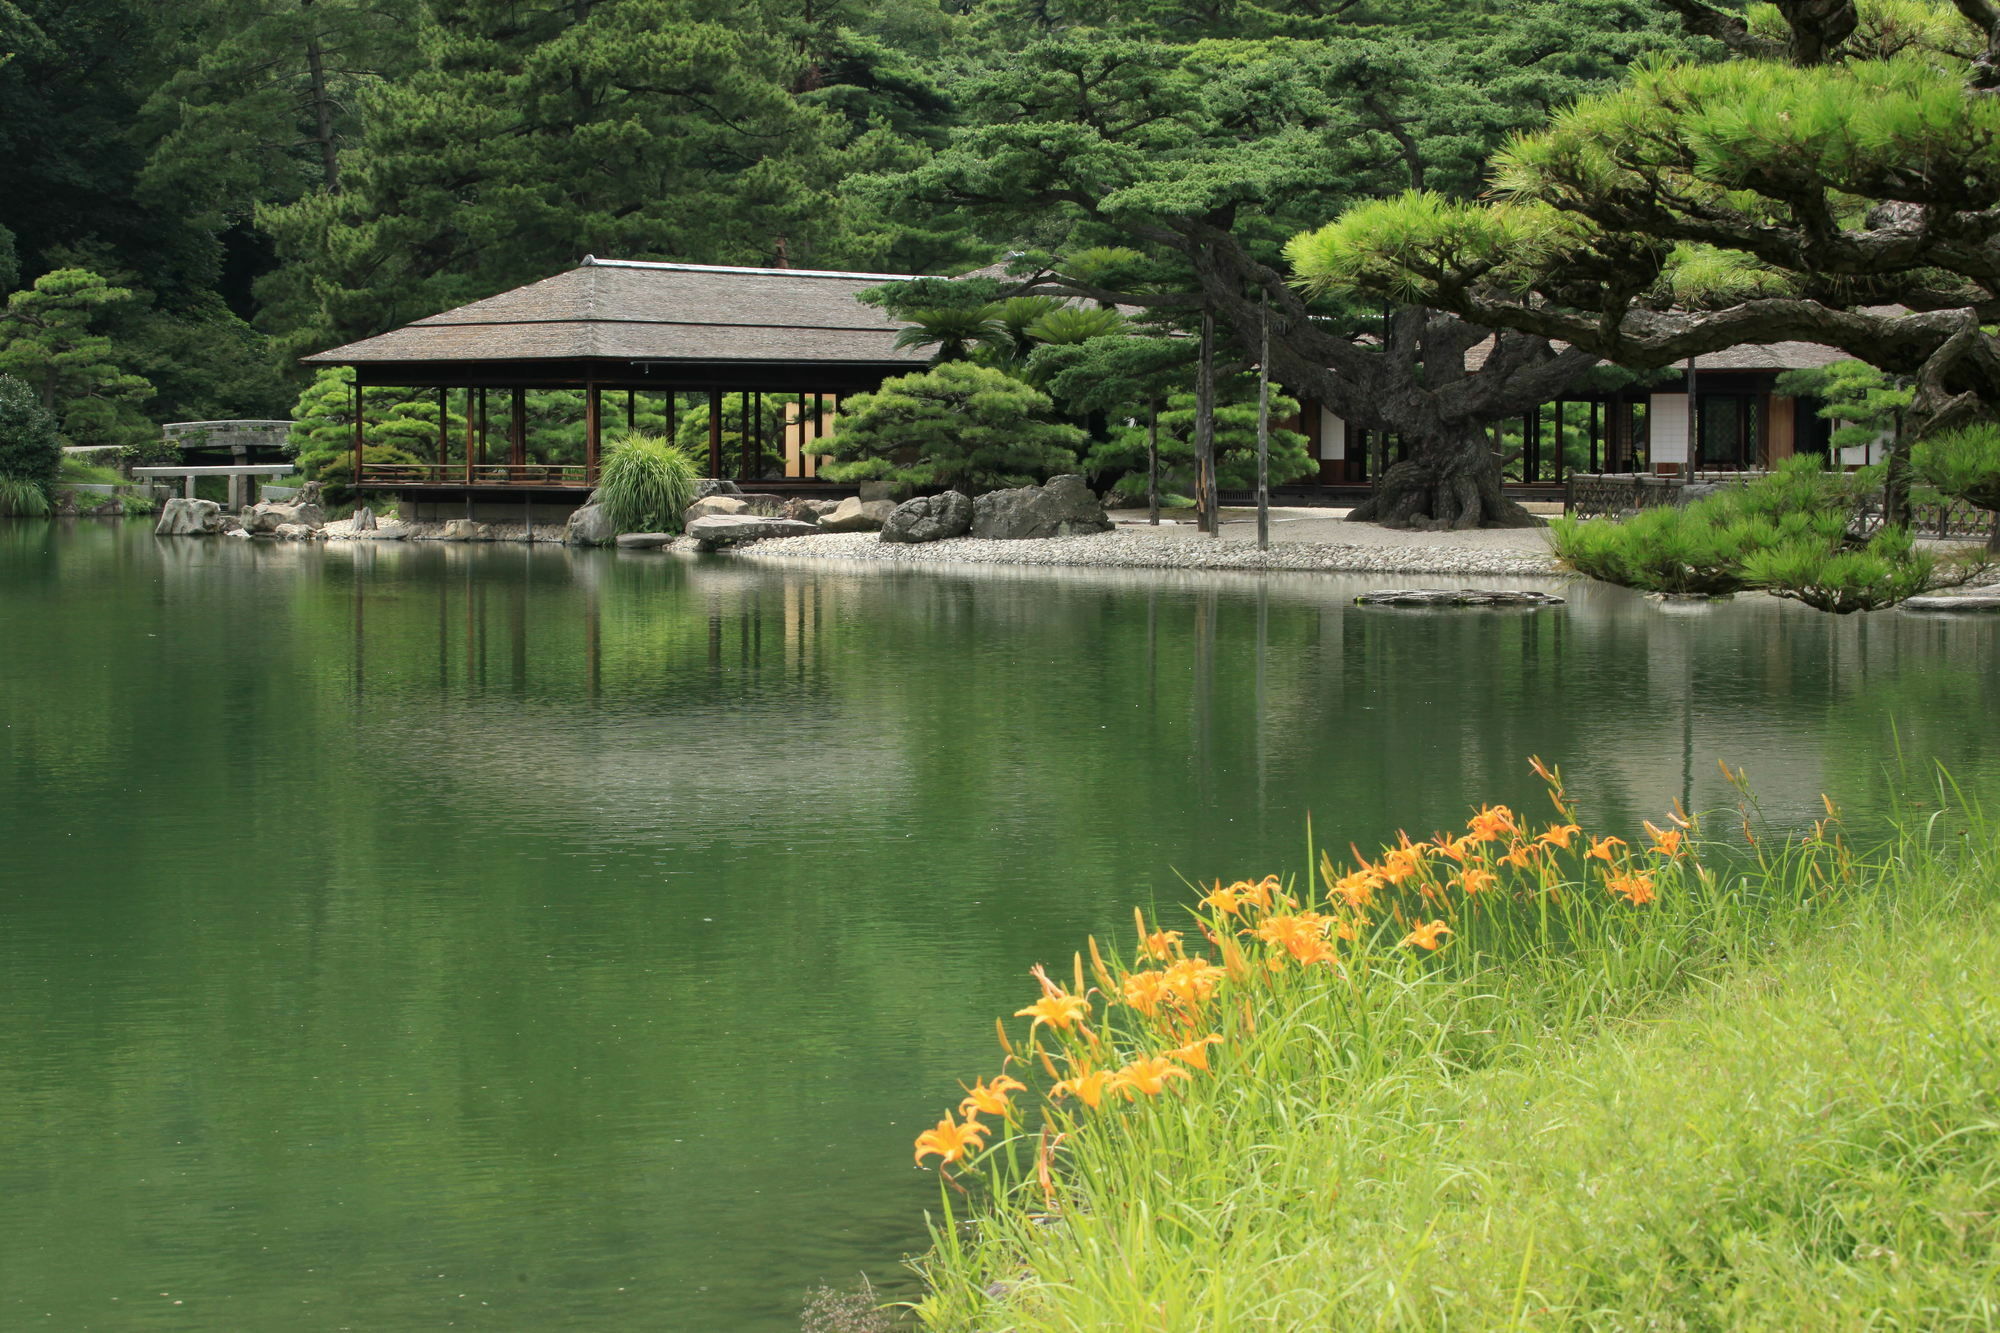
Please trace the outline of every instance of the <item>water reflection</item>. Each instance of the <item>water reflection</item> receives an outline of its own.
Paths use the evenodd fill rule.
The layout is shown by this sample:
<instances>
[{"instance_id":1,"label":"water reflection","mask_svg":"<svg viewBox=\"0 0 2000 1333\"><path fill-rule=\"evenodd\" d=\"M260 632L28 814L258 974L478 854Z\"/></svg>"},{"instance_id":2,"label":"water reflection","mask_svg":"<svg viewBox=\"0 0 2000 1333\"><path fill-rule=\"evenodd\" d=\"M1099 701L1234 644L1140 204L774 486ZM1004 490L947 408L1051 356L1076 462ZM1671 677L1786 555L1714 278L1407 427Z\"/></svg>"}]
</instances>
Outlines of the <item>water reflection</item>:
<instances>
[{"instance_id":1,"label":"water reflection","mask_svg":"<svg viewBox=\"0 0 2000 1333\"><path fill-rule=\"evenodd\" d=\"M7 1323L242 1326L795 1327L798 1296L815 1282L898 1281L896 1256L919 1245L933 1181L908 1169L908 1137L962 1075L987 1067L991 1014L1017 1006L1024 969L1183 891L1177 879L1299 865L1306 817L1330 846L1459 821L1470 802L1540 800L1523 757L1561 761L1598 819L1632 825L1679 797L1722 803L1717 758L1746 766L1774 816L1809 820L1822 790L1879 807L1896 753L1991 779L1996 625L1898 614L1840 619L1761 600L1673 614L1616 590L1577 585L1557 612L1414 613L1352 607L1366 579L1000 569L858 570L547 548L162 542L97 526L0 525L0 909L0 1134L0 1308Z\"/></svg>"}]
</instances>

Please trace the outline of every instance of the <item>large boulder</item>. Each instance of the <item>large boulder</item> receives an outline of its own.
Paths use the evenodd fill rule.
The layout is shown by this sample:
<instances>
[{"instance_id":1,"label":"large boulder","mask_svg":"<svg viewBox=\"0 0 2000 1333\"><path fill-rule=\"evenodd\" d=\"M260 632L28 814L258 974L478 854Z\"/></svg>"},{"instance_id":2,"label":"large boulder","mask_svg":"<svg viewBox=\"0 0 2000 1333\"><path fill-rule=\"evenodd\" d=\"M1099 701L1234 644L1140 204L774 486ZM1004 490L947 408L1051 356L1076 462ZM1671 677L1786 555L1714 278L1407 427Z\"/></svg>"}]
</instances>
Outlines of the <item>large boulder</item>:
<instances>
[{"instance_id":1,"label":"large boulder","mask_svg":"<svg viewBox=\"0 0 2000 1333\"><path fill-rule=\"evenodd\" d=\"M691 523L697 519L710 516L740 514L746 511L747 505L743 500L731 495L717 494L698 499L683 512L683 524Z\"/></svg>"},{"instance_id":2,"label":"large boulder","mask_svg":"<svg viewBox=\"0 0 2000 1333\"><path fill-rule=\"evenodd\" d=\"M963 536L971 529L974 507L971 498L957 491L948 491L940 494L916 498L897 507L882 524L881 541L903 543L923 543Z\"/></svg>"},{"instance_id":3,"label":"large boulder","mask_svg":"<svg viewBox=\"0 0 2000 1333\"><path fill-rule=\"evenodd\" d=\"M735 495L741 493L739 486L733 480L710 478L697 480L694 492L694 499L698 501L714 495ZM591 501L595 503L595 491Z\"/></svg>"},{"instance_id":4,"label":"large boulder","mask_svg":"<svg viewBox=\"0 0 2000 1333\"><path fill-rule=\"evenodd\" d=\"M566 544L585 546L603 546L612 544L617 535L615 528L605 510L597 504L587 504L571 514L566 522L563 539Z\"/></svg>"},{"instance_id":5,"label":"large boulder","mask_svg":"<svg viewBox=\"0 0 2000 1333\"><path fill-rule=\"evenodd\" d=\"M450 541L485 541L491 539L491 531L488 525L464 518L448 520L439 535L439 540Z\"/></svg>"},{"instance_id":6,"label":"large boulder","mask_svg":"<svg viewBox=\"0 0 2000 1333\"><path fill-rule=\"evenodd\" d=\"M355 510L350 521L350 531L354 532L373 531L377 528L377 518L372 508L364 505Z\"/></svg>"},{"instance_id":7,"label":"large boulder","mask_svg":"<svg viewBox=\"0 0 2000 1333\"><path fill-rule=\"evenodd\" d=\"M242 521L246 530L253 535L275 535L280 527L291 525L319 528L325 524L324 512L318 504L306 500L289 504L268 502L254 505L243 512Z\"/></svg>"},{"instance_id":8,"label":"large boulder","mask_svg":"<svg viewBox=\"0 0 2000 1333\"><path fill-rule=\"evenodd\" d=\"M1113 525L1097 497L1080 476L1070 474L1053 478L1045 485L989 492L974 499L971 535L980 538L1005 539L1034 539L1113 530Z\"/></svg>"},{"instance_id":9,"label":"large boulder","mask_svg":"<svg viewBox=\"0 0 2000 1333\"><path fill-rule=\"evenodd\" d=\"M177 497L168 500L163 507L155 531L155 536L196 535L215 535L223 530L223 517L220 506L214 501Z\"/></svg>"},{"instance_id":10,"label":"large boulder","mask_svg":"<svg viewBox=\"0 0 2000 1333\"><path fill-rule=\"evenodd\" d=\"M820 517L818 525L821 531L832 532L875 531L881 528L897 507L893 501L885 499L862 499L857 496L841 500L834 509Z\"/></svg>"},{"instance_id":11,"label":"large boulder","mask_svg":"<svg viewBox=\"0 0 2000 1333\"><path fill-rule=\"evenodd\" d=\"M823 514L830 511L831 506L827 502L795 497L785 501L778 516L784 518L808 523L817 526Z\"/></svg>"},{"instance_id":12,"label":"large boulder","mask_svg":"<svg viewBox=\"0 0 2000 1333\"><path fill-rule=\"evenodd\" d=\"M714 515L696 519L687 526L687 535L698 541L704 549L711 550L724 546L771 538L810 534L820 530L809 524L795 520L743 514L739 515Z\"/></svg>"}]
</instances>

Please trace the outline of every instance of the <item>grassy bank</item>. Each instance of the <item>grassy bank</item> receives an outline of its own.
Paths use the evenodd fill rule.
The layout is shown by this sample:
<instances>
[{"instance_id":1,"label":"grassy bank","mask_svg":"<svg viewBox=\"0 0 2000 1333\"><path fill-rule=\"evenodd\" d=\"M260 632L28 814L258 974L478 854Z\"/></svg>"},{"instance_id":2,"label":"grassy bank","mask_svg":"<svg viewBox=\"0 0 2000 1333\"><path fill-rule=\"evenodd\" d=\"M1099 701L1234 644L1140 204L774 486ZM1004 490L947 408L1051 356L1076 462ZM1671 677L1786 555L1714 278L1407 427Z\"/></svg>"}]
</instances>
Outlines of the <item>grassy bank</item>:
<instances>
[{"instance_id":1,"label":"grassy bank","mask_svg":"<svg viewBox=\"0 0 2000 1333\"><path fill-rule=\"evenodd\" d=\"M1730 869L1704 863L1700 830L1666 822L1632 847L1584 833L1558 784L1552 825L1484 810L1465 833L1325 865L1312 883L1248 883L1214 892L1176 941L1145 920L1135 941L1076 960L1006 1031L1002 1069L921 1145L947 1156L973 1120L985 1149L950 1163L969 1191L944 1190L921 1316L932 1328L1990 1328L2000 1324L2000 864L1994 836L1970 816L1926 820L1879 854L1855 857L1831 818L1809 838L1763 848Z\"/></svg>"}]
</instances>

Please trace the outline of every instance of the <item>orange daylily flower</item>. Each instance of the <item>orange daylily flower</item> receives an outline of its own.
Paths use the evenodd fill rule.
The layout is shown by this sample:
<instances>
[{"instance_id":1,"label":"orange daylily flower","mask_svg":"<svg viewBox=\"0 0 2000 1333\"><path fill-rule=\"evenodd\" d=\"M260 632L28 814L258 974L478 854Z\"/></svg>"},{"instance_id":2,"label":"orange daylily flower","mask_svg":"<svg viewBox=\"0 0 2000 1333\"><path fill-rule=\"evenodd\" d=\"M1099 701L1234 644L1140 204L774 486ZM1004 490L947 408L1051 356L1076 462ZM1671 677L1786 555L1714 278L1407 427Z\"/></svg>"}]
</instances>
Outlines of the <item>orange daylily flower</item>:
<instances>
[{"instance_id":1,"label":"orange daylily flower","mask_svg":"<svg viewBox=\"0 0 2000 1333\"><path fill-rule=\"evenodd\" d=\"M1128 1006L1149 1017L1156 1012L1160 1004L1170 996L1165 974L1158 971L1142 970L1128 974L1122 983L1121 992L1123 1000Z\"/></svg>"},{"instance_id":2,"label":"orange daylily flower","mask_svg":"<svg viewBox=\"0 0 2000 1333\"><path fill-rule=\"evenodd\" d=\"M1468 895L1473 895L1494 887L1498 881L1497 876L1491 871L1475 867L1469 867L1462 874L1459 881L1462 891Z\"/></svg>"},{"instance_id":3,"label":"orange daylily flower","mask_svg":"<svg viewBox=\"0 0 2000 1333\"><path fill-rule=\"evenodd\" d=\"M1400 942L1402 946L1416 946L1432 952L1440 947L1440 935L1456 933L1441 919L1426 923L1418 922L1409 934Z\"/></svg>"},{"instance_id":4,"label":"orange daylily flower","mask_svg":"<svg viewBox=\"0 0 2000 1333\"><path fill-rule=\"evenodd\" d=\"M1571 823L1556 825L1550 825L1536 840L1545 845L1558 847L1567 851L1573 837L1582 832L1579 825Z\"/></svg>"},{"instance_id":5,"label":"orange daylily flower","mask_svg":"<svg viewBox=\"0 0 2000 1333\"><path fill-rule=\"evenodd\" d=\"M1499 840L1503 836L1511 836L1518 831L1513 813L1506 805L1482 807L1468 822L1468 831L1473 840L1481 843Z\"/></svg>"},{"instance_id":6,"label":"orange daylily flower","mask_svg":"<svg viewBox=\"0 0 2000 1333\"><path fill-rule=\"evenodd\" d=\"M1191 1041L1167 1053L1169 1057L1183 1062L1194 1068L1205 1071L1209 1068L1208 1046L1220 1044L1223 1040L1221 1034L1211 1034Z\"/></svg>"},{"instance_id":7,"label":"orange daylily flower","mask_svg":"<svg viewBox=\"0 0 2000 1333\"><path fill-rule=\"evenodd\" d=\"M1150 959L1161 961L1180 955L1182 932L1171 930L1159 930L1144 935L1141 940L1141 951Z\"/></svg>"},{"instance_id":8,"label":"orange daylily flower","mask_svg":"<svg viewBox=\"0 0 2000 1333\"><path fill-rule=\"evenodd\" d=\"M1071 1062L1071 1076L1053 1085L1049 1094L1052 1100L1072 1095L1093 1110L1098 1107L1110 1085L1111 1075L1106 1071L1091 1069L1087 1063Z\"/></svg>"},{"instance_id":9,"label":"orange daylily flower","mask_svg":"<svg viewBox=\"0 0 2000 1333\"><path fill-rule=\"evenodd\" d=\"M969 1117L960 1125L947 1116L939 1121L935 1128L920 1133L915 1140L915 1163L921 1167L926 1156L937 1156L942 1166L954 1164L983 1149L985 1137L989 1131L975 1119Z\"/></svg>"},{"instance_id":10,"label":"orange daylily flower","mask_svg":"<svg viewBox=\"0 0 2000 1333\"><path fill-rule=\"evenodd\" d=\"M1333 929L1334 935L1341 940L1351 942L1359 939L1360 931L1369 924L1365 917L1339 918Z\"/></svg>"},{"instance_id":11,"label":"orange daylily flower","mask_svg":"<svg viewBox=\"0 0 2000 1333\"><path fill-rule=\"evenodd\" d=\"M1439 853L1461 864L1471 855L1476 853L1478 841L1470 835L1451 837L1441 833L1433 840L1433 845Z\"/></svg>"},{"instance_id":12,"label":"orange daylily flower","mask_svg":"<svg viewBox=\"0 0 2000 1333\"><path fill-rule=\"evenodd\" d=\"M1026 1085L1003 1073L991 1081L979 1080L967 1090L967 1095L960 1103L960 1113L969 1120L977 1114L1006 1115L1011 1093L1026 1090Z\"/></svg>"},{"instance_id":13,"label":"orange daylily flower","mask_svg":"<svg viewBox=\"0 0 2000 1333\"><path fill-rule=\"evenodd\" d=\"M1607 836L1589 845L1584 854L1586 858L1602 859L1609 865L1613 859L1611 849L1615 846L1622 847L1628 845L1625 841L1614 836Z\"/></svg>"},{"instance_id":14,"label":"orange daylily flower","mask_svg":"<svg viewBox=\"0 0 2000 1333\"><path fill-rule=\"evenodd\" d=\"M1164 1091L1169 1081L1175 1078L1186 1079L1190 1077L1187 1071L1166 1056L1137 1058L1112 1075L1111 1086L1131 1098L1134 1093L1154 1097Z\"/></svg>"},{"instance_id":15,"label":"orange daylily flower","mask_svg":"<svg viewBox=\"0 0 2000 1333\"><path fill-rule=\"evenodd\" d=\"M1164 974L1164 982L1171 995L1185 1007L1192 1008L1210 999L1226 974L1222 968L1213 965L1201 958L1187 958L1179 961L1169 967Z\"/></svg>"},{"instance_id":16,"label":"orange daylily flower","mask_svg":"<svg viewBox=\"0 0 2000 1333\"><path fill-rule=\"evenodd\" d=\"M1274 896L1281 887L1278 877L1274 875L1269 875L1253 885L1246 881L1232 887L1240 888L1242 900L1251 903L1263 910L1270 910L1274 902Z\"/></svg>"},{"instance_id":17,"label":"orange daylily flower","mask_svg":"<svg viewBox=\"0 0 2000 1333\"><path fill-rule=\"evenodd\" d=\"M1371 903L1375 894L1384 882L1382 875L1371 867L1365 867L1340 877L1333 882L1332 888L1350 908L1365 907Z\"/></svg>"},{"instance_id":18,"label":"orange daylily flower","mask_svg":"<svg viewBox=\"0 0 2000 1333\"><path fill-rule=\"evenodd\" d=\"M1203 905L1225 915L1237 915L1240 910L1240 881L1224 889L1218 880L1216 888L1201 899Z\"/></svg>"},{"instance_id":19,"label":"orange daylily flower","mask_svg":"<svg viewBox=\"0 0 2000 1333\"><path fill-rule=\"evenodd\" d=\"M1632 905L1642 905L1655 899L1652 875L1643 873L1631 873L1616 875L1607 875L1607 888L1612 894L1624 896Z\"/></svg>"},{"instance_id":20,"label":"orange daylily flower","mask_svg":"<svg viewBox=\"0 0 2000 1333\"><path fill-rule=\"evenodd\" d=\"M1091 1013L1092 1005L1084 996L1071 994L1054 985L1045 976L1041 978L1045 991L1044 996L1029 1006L1016 1012L1015 1016L1028 1016L1034 1020L1030 1028L1046 1025L1065 1031L1080 1024Z\"/></svg>"},{"instance_id":21,"label":"orange daylily flower","mask_svg":"<svg viewBox=\"0 0 2000 1333\"><path fill-rule=\"evenodd\" d=\"M1683 853L1685 840L1682 832L1678 829L1661 829L1650 822L1642 820L1642 826L1653 841L1649 851L1672 858L1677 857Z\"/></svg>"},{"instance_id":22,"label":"orange daylily flower","mask_svg":"<svg viewBox=\"0 0 2000 1333\"><path fill-rule=\"evenodd\" d=\"M1541 844L1532 842L1514 844L1509 851L1498 858L1499 863L1523 870L1531 869L1542 848Z\"/></svg>"}]
</instances>

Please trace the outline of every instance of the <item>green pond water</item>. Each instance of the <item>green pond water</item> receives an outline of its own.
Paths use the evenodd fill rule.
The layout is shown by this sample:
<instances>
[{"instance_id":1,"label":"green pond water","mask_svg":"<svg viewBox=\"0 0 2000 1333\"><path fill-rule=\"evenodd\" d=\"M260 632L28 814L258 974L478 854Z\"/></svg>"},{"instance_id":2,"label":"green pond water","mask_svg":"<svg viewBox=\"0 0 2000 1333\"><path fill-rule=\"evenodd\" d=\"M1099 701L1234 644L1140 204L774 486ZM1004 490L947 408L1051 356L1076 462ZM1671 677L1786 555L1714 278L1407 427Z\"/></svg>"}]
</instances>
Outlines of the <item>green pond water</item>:
<instances>
[{"instance_id":1,"label":"green pond water","mask_svg":"<svg viewBox=\"0 0 2000 1333\"><path fill-rule=\"evenodd\" d=\"M1776 822L1803 823L1828 789L1858 810L1883 807L1897 756L1994 777L2000 622L1895 614L1838 619L1763 599L1676 613L1607 587L1572 587L1568 606L1538 613L1409 613L1351 607L1354 592L1407 580L1018 571L895 571L537 548L155 541L141 525L0 524L0 1326L81 1329L795 1329L806 1290L860 1280L903 1295L937 1180L911 1167L910 1141L973 1075L997 1070L991 1020L1034 996L1026 968L1128 923L1133 903L1184 901L1179 877L1259 875L1303 864L1306 821L1332 847L1460 822L1472 802L1541 803L1525 757L1560 761L1594 821L1628 832L1679 795L1721 805L1717 757L1745 765Z\"/></svg>"}]
</instances>

